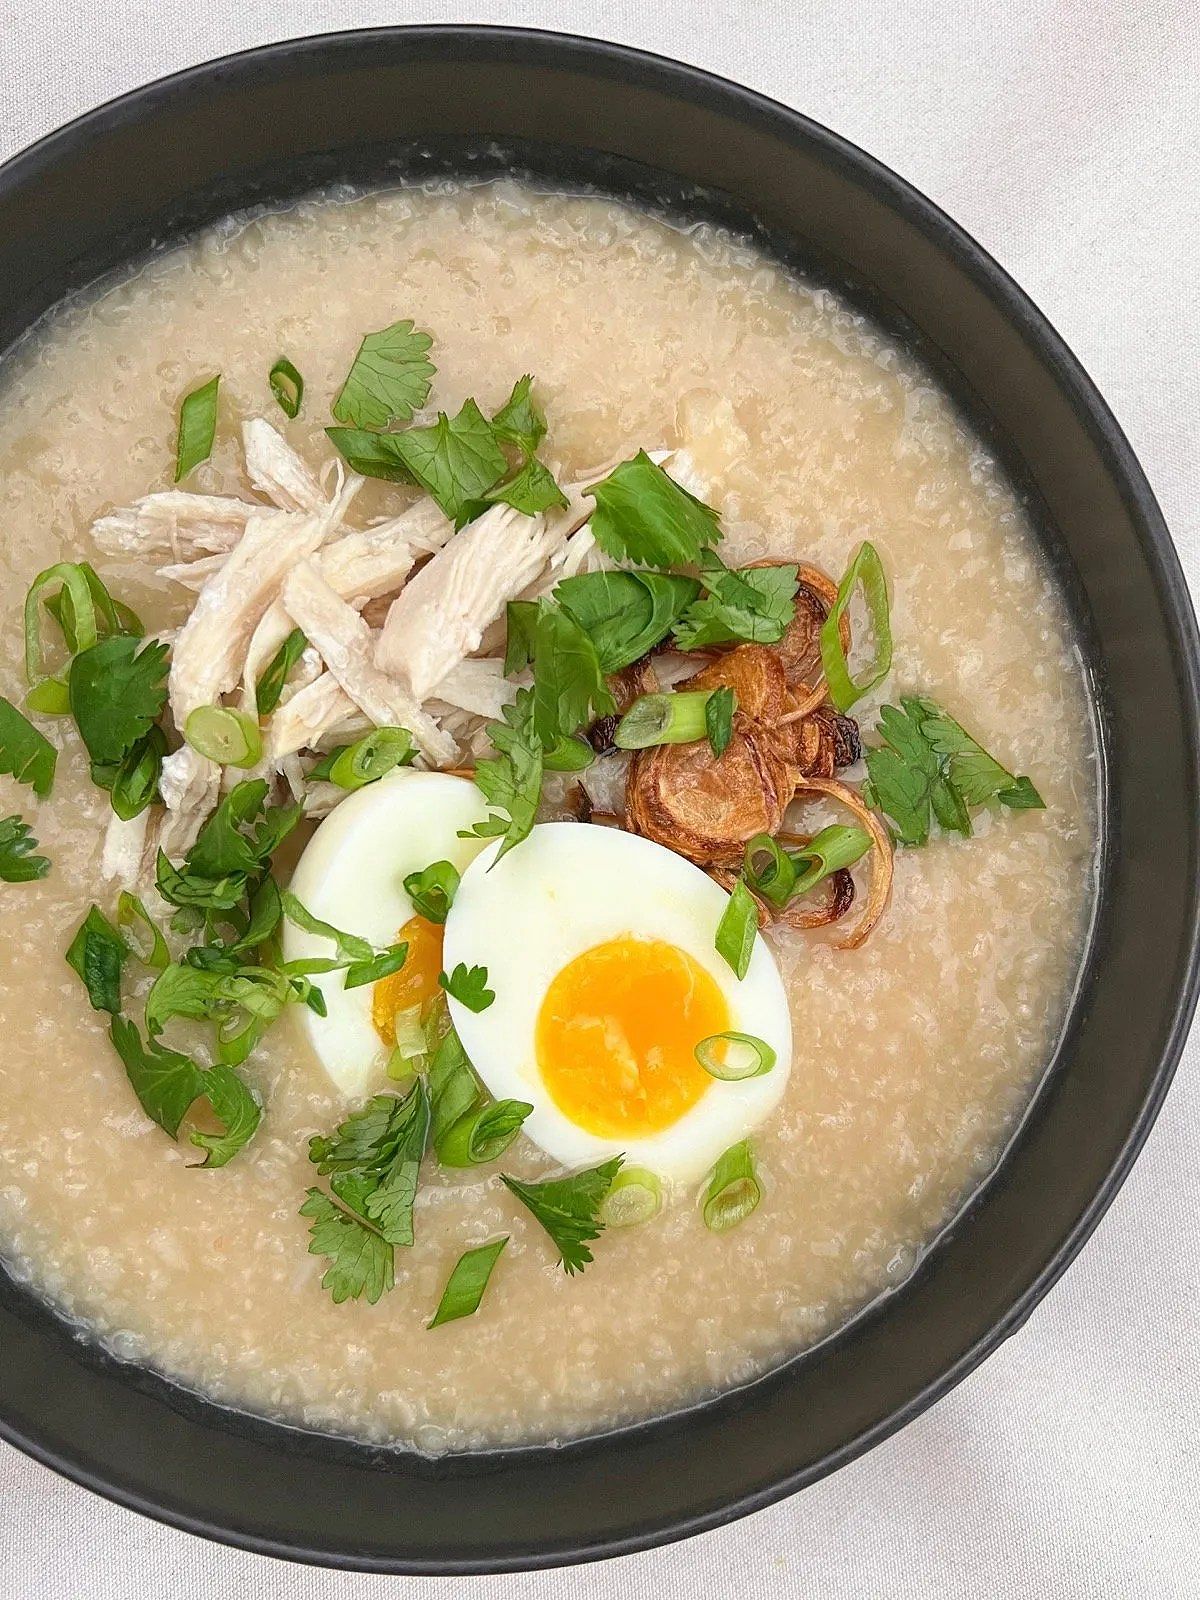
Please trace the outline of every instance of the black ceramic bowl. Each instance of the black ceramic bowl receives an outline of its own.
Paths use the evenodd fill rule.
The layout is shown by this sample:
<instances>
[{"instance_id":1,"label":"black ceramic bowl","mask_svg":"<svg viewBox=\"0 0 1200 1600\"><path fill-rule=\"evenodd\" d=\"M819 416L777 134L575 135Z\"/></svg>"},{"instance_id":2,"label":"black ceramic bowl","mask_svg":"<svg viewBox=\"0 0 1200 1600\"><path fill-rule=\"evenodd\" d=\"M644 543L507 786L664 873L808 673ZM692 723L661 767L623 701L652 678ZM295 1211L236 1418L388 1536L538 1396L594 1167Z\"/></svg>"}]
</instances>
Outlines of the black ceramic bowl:
<instances>
[{"instance_id":1,"label":"black ceramic bowl","mask_svg":"<svg viewBox=\"0 0 1200 1600\"><path fill-rule=\"evenodd\" d=\"M1127 1173L1166 1091L1195 1002L1197 921L1197 637L1184 581L1152 494L1118 427L1076 361L1026 297L970 239L920 195L855 148L794 113L701 72L613 46L543 34L469 27L364 32L283 44L199 68L102 107L17 158L0 172L0 350L65 292L236 207L285 200L333 180L377 182L450 169L516 166L560 186L594 185L661 209L714 218L755 234L766 248L833 284L916 347L999 454L1024 495L1074 608L1093 677L1104 769L1104 844L1093 934L1066 1032L1038 1096L1000 1167L904 1285L835 1337L750 1386L684 1413L572 1445L424 1461L239 1417L101 1355L0 1274L0 1432L76 1480L173 1524L264 1552L347 1566L411 1572L466 1572L553 1564L634 1549L719 1524L807 1485L869 1447L935 1401L1018 1326L1080 1248Z\"/></svg>"}]
</instances>

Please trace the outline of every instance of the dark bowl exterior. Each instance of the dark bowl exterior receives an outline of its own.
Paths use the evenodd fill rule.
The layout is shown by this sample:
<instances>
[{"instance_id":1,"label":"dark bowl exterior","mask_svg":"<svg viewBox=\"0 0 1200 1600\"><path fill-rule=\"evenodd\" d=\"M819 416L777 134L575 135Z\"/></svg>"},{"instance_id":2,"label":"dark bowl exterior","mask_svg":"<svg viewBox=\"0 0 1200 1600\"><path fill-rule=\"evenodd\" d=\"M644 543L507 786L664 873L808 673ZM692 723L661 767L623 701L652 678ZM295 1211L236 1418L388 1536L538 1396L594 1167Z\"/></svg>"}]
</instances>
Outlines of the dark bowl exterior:
<instances>
[{"instance_id":1,"label":"dark bowl exterior","mask_svg":"<svg viewBox=\"0 0 1200 1600\"><path fill-rule=\"evenodd\" d=\"M612 45L520 30L469 27L378 30L284 43L198 68L122 98L56 133L0 169L0 349L68 290L234 208L284 199L337 179L377 181L455 160L514 162L563 185L596 184L666 209L698 211L755 231L767 247L834 283L914 344L992 443L1025 496L1077 616L1095 690L1103 771L1104 833L1094 925L1070 1019L1048 1076L998 1170L941 1237L913 1278L830 1340L745 1388L677 1414L576 1443L425 1460L244 1418L101 1353L0 1272L0 1433L33 1455L111 1498L186 1529L265 1553L367 1570L455 1574L544 1566L634 1550L720 1524L805 1486L858 1454L937 1400L1020 1324L1081 1247L1125 1176L1161 1103L1185 1037L1197 994L1197 634L1184 579L1151 491L1117 425L1073 356L1025 296L975 243L918 193L858 150L797 114L708 74Z\"/></svg>"}]
</instances>

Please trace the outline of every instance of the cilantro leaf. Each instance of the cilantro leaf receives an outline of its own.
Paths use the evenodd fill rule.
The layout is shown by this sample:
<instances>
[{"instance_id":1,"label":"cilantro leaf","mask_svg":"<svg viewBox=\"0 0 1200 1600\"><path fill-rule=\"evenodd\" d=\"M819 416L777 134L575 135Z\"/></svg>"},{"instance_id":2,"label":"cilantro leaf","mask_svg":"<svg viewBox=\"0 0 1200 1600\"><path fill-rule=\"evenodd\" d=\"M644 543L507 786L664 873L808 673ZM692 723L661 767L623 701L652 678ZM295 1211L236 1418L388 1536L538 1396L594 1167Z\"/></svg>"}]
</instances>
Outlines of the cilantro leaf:
<instances>
[{"instance_id":1,"label":"cilantro leaf","mask_svg":"<svg viewBox=\"0 0 1200 1600\"><path fill-rule=\"evenodd\" d=\"M492 428L497 437L520 448L526 456L532 456L545 435L547 426L545 417L532 398L531 390L533 381L532 375L526 374L517 381L508 399L492 418Z\"/></svg>"},{"instance_id":2,"label":"cilantro leaf","mask_svg":"<svg viewBox=\"0 0 1200 1600\"><path fill-rule=\"evenodd\" d=\"M38 841L32 834L30 828L19 815L12 815L0 821L0 880L13 883L33 881L45 877L50 869L51 863L48 858L30 853L37 849Z\"/></svg>"},{"instance_id":3,"label":"cilantro leaf","mask_svg":"<svg viewBox=\"0 0 1200 1600\"><path fill-rule=\"evenodd\" d=\"M138 651L138 639L127 634L116 634L73 656L68 673L69 707L93 763L118 763L133 744L147 736L165 706L168 645L162 642L151 642Z\"/></svg>"},{"instance_id":4,"label":"cilantro leaf","mask_svg":"<svg viewBox=\"0 0 1200 1600\"><path fill-rule=\"evenodd\" d=\"M509 601L506 608L506 645L503 671L506 677L513 677L524 670L533 660L536 628L540 607L537 601Z\"/></svg>"},{"instance_id":5,"label":"cilantro leaf","mask_svg":"<svg viewBox=\"0 0 1200 1600\"><path fill-rule=\"evenodd\" d=\"M394 1287L394 1250L384 1238L361 1220L340 1207L317 1187L308 1188L300 1214L311 1219L309 1253L326 1256L331 1263L321 1278L322 1287L328 1290L336 1305L346 1300L364 1298L372 1305Z\"/></svg>"},{"instance_id":6,"label":"cilantro leaf","mask_svg":"<svg viewBox=\"0 0 1200 1600\"><path fill-rule=\"evenodd\" d=\"M268 783L260 778L239 781L224 797L210 818L205 822L185 859L187 872L216 880L230 874L251 875L265 868L275 850L299 822L302 811L301 805L264 808L268 790Z\"/></svg>"},{"instance_id":7,"label":"cilantro leaf","mask_svg":"<svg viewBox=\"0 0 1200 1600\"><path fill-rule=\"evenodd\" d=\"M173 1138L177 1138L179 1127L187 1112L204 1091L204 1074L189 1057L153 1041L144 1044L137 1026L119 1014L113 1016L110 1026L110 1037L124 1065L131 1084L142 1108L150 1118Z\"/></svg>"},{"instance_id":8,"label":"cilantro leaf","mask_svg":"<svg viewBox=\"0 0 1200 1600\"><path fill-rule=\"evenodd\" d=\"M363 476L390 482L412 484L417 481L396 447L400 434L377 433L358 428L330 427L325 430L330 441L352 469Z\"/></svg>"},{"instance_id":9,"label":"cilantro leaf","mask_svg":"<svg viewBox=\"0 0 1200 1600\"><path fill-rule=\"evenodd\" d=\"M525 1183L501 1173L502 1181L547 1232L558 1250L563 1267L569 1275L581 1270L594 1259L587 1244L599 1237L605 1226L598 1219L599 1208L623 1163L623 1156L616 1156L596 1167L575 1173L565 1178L536 1183Z\"/></svg>"},{"instance_id":10,"label":"cilantro leaf","mask_svg":"<svg viewBox=\"0 0 1200 1600\"><path fill-rule=\"evenodd\" d=\"M223 1126L218 1134L194 1129L190 1135L191 1143L206 1152L205 1157L198 1165L208 1169L215 1169L226 1165L252 1138L261 1121L262 1109L254 1094L230 1066L217 1064L204 1072L204 1094L215 1117Z\"/></svg>"},{"instance_id":11,"label":"cilantro leaf","mask_svg":"<svg viewBox=\"0 0 1200 1600\"><path fill-rule=\"evenodd\" d=\"M719 644L753 642L768 644L780 641L794 616L794 597L798 588L795 564L730 571L711 553L701 565L701 577L707 593L690 606L675 628L675 640L681 650L688 651Z\"/></svg>"},{"instance_id":12,"label":"cilantro leaf","mask_svg":"<svg viewBox=\"0 0 1200 1600\"><path fill-rule=\"evenodd\" d=\"M92 905L66 951L66 961L85 984L92 1007L115 1015L121 1009L121 973L127 950L125 941L96 905Z\"/></svg>"},{"instance_id":13,"label":"cilantro leaf","mask_svg":"<svg viewBox=\"0 0 1200 1600\"><path fill-rule=\"evenodd\" d=\"M1028 777L1015 777L981 747L954 719L934 702L917 696L902 697L900 708L885 704L880 711L877 732L885 742L863 751L868 770L871 803L891 819L899 839L910 846L923 845L928 839L933 817L946 830L971 836L970 810L993 799L1014 809L1039 808L1044 804Z\"/></svg>"},{"instance_id":14,"label":"cilantro leaf","mask_svg":"<svg viewBox=\"0 0 1200 1600\"><path fill-rule=\"evenodd\" d=\"M596 648L588 634L570 614L553 605L544 605L539 612L534 639L534 681L533 718L534 730L544 749L553 748L557 743L597 717L612 714L617 706L606 684Z\"/></svg>"},{"instance_id":15,"label":"cilantro leaf","mask_svg":"<svg viewBox=\"0 0 1200 1600\"><path fill-rule=\"evenodd\" d=\"M307 639L303 631L297 628L290 632L257 681L256 692L257 709L260 716L266 716L276 710L289 675L307 647Z\"/></svg>"},{"instance_id":16,"label":"cilantro leaf","mask_svg":"<svg viewBox=\"0 0 1200 1600\"><path fill-rule=\"evenodd\" d=\"M431 1103L431 1140L440 1159L444 1142L453 1127L487 1098L452 1025L438 1044L429 1061L427 1079Z\"/></svg>"},{"instance_id":17,"label":"cilantro leaf","mask_svg":"<svg viewBox=\"0 0 1200 1600\"><path fill-rule=\"evenodd\" d=\"M381 430L396 420L407 422L427 400L435 367L425 357L433 342L429 335L415 329L412 319L405 319L364 337L346 379L331 409L339 421L361 429Z\"/></svg>"},{"instance_id":18,"label":"cilantro leaf","mask_svg":"<svg viewBox=\"0 0 1200 1600\"><path fill-rule=\"evenodd\" d=\"M438 983L449 994L474 1013L479 1013L491 1006L495 999L495 993L487 987L487 968L482 966L467 967L464 963L458 963L450 974L440 973Z\"/></svg>"},{"instance_id":19,"label":"cilantro leaf","mask_svg":"<svg viewBox=\"0 0 1200 1600\"><path fill-rule=\"evenodd\" d=\"M0 773L10 773L18 782L30 784L40 798L50 793L58 754L53 744L36 728L6 698L0 697Z\"/></svg>"},{"instance_id":20,"label":"cilantro leaf","mask_svg":"<svg viewBox=\"0 0 1200 1600\"><path fill-rule=\"evenodd\" d=\"M433 1318L427 1325L429 1329L471 1315L478 1309L494 1268L509 1239L508 1235L464 1252L459 1258L450 1274Z\"/></svg>"},{"instance_id":21,"label":"cilantro leaf","mask_svg":"<svg viewBox=\"0 0 1200 1600\"><path fill-rule=\"evenodd\" d=\"M701 585L692 578L652 572L602 571L565 578L555 587L554 598L588 635L594 645L603 673L614 673L632 664L666 637L674 623L698 597ZM513 606L509 607L509 625L511 631Z\"/></svg>"},{"instance_id":22,"label":"cilantro leaf","mask_svg":"<svg viewBox=\"0 0 1200 1600\"><path fill-rule=\"evenodd\" d=\"M494 811L485 821L475 824L466 836L504 839L495 859L500 860L507 851L527 837L535 822L540 798L543 774L542 747L532 730L533 692L524 688L503 711L504 721L489 724L486 730L497 752L497 756L477 761L473 780Z\"/></svg>"},{"instance_id":23,"label":"cilantro leaf","mask_svg":"<svg viewBox=\"0 0 1200 1600\"><path fill-rule=\"evenodd\" d=\"M167 740L162 728L155 724L145 736L131 745L114 769L110 769L112 776L111 786L97 778L97 766L93 765L93 779L102 787L108 787L113 811L123 820L132 820L159 797L159 782L163 759L167 751Z\"/></svg>"},{"instance_id":24,"label":"cilantro leaf","mask_svg":"<svg viewBox=\"0 0 1200 1600\"><path fill-rule=\"evenodd\" d=\"M491 427L473 399L468 399L453 418L440 411L435 423L388 436L392 451L453 522L469 504L483 496L506 472L508 463Z\"/></svg>"},{"instance_id":25,"label":"cilantro leaf","mask_svg":"<svg viewBox=\"0 0 1200 1600\"><path fill-rule=\"evenodd\" d=\"M358 1217L370 1225L389 1246L411 1246L414 1240L413 1213L420 1163L425 1151L430 1129L430 1101L423 1078L418 1077L406 1096L378 1095L338 1126L333 1136L311 1138L309 1156L321 1175L329 1177L333 1194Z\"/></svg>"},{"instance_id":26,"label":"cilantro leaf","mask_svg":"<svg viewBox=\"0 0 1200 1600\"><path fill-rule=\"evenodd\" d=\"M215 435L220 374L186 395L180 406L177 437L175 483L179 482L195 467L210 456Z\"/></svg>"},{"instance_id":27,"label":"cilantro leaf","mask_svg":"<svg viewBox=\"0 0 1200 1600\"><path fill-rule=\"evenodd\" d=\"M1028 777L1015 777L987 752L946 712L932 701L918 697L908 697L901 702L909 713L917 718L925 741L936 754L947 759L947 778L968 807L979 806L994 798L1003 804L1024 808L1042 808L1044 804Z\"/></svg>"},{"instance_id":28,"label":"cilantro leaf","mask_svg":"<svg viewBox=\"0 0 1200 1600\"><path fill-rule=\"evenodd\" d=\"M506 503L526 516L534 516L554 506L565 507L570 503L547 467L535 457L530 456L518 471L490 489L482 497L484 505Z\"/></svg>"},{"instance_id":29,"label":"cilantro leaf","mask_svg":"<svg viewBox=\"0 0 1200 1600\"><path fill-rule=\"evenodd\" d=\"M597 501L590 525L600 547L613 559L664 567L699 564L702 552L721 539L718 514L678 484L642 450L631 460L621 464L605 479L585 490Z\"/></svg>"}]
</instances>

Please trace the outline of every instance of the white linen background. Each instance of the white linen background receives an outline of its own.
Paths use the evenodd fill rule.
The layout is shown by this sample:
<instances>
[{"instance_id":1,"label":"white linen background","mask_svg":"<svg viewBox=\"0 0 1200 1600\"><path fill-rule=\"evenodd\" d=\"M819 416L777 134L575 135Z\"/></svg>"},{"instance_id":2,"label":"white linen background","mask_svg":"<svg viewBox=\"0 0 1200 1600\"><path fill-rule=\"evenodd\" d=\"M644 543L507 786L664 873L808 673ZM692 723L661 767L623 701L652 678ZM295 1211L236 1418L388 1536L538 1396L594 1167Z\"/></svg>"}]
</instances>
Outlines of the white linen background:
<instances>
[{"instance_id":1,"label":"white linen background","mask_svg":"<svg viewBox=\"0 0 1200 1600\"><path fill-rule=\"evenodd\" d=\"M748 84L825 122L895 168L951 213L1007 267L1058 327L1111 403L1149 474L1195 588L1200 582L1196 463L1200 453L1200 316L1197 306L1200 14L1193 0L855 0L562 0L555 6L488 0L376 6L353 0L276 0L269 8L235 0L43 0L36 6L0 0L0 159L107 97L208 57L286 36L385 22L486 21L589 32L681 58ZM1194 1039L1143 1157L1083 1256L1019 1333L946 1399L895 1438L796 1499L688 1543L583 1569L451 1583L461 1600L557 1600L745 1595L833 1600L1193 1600L1200 1591L1200 1268L1200 1044ZM200 1592L209 1600L432 1600L434 1581L367 1577L303 1569L207 1544L119 1510L0 1445L0 1595L5 1600L174 1600Z\"/></svg>"}]
</instances>

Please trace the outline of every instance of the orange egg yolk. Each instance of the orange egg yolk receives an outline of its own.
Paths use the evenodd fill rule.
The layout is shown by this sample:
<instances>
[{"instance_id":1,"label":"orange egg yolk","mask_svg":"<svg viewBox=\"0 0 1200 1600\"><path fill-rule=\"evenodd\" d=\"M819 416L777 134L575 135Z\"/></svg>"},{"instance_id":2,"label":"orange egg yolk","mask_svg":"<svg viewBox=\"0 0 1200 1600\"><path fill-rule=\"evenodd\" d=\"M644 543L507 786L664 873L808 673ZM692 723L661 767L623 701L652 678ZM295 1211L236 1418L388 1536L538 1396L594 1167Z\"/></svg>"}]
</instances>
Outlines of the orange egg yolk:
<instances>
[{"instance_id":1,"label":"orange egg yolk","mask_svg":"<svg viewBox=\"0 0 1200 1600\"><path fill-rule=\"evenodd\" d=\"M687 954L671 944L626 935L584 951L557 974L545 994L536 1025L536 1054L541 1077L555 1104L575 1125L598 1136L616 1138L649 1135L670 1126L702 1097L713 1081L695 1060L694 1049L703 1038L730 1029L728 1006L716 981Z\"/></svg>"},{"instance_id":2,"label":"orange egg yolk","mask_svg":"<svg viewBox=\"0 0 1200 1600\"><path fill-rule=\"evenodd\" d=\"M399 970L375 983L372 996L372 1022L382 1041L390 1047L395 1045L395 1017L397 1013L425 1004L440 992L438 978L442 970L443 948L443 927L415 915L401 927L397 935L397 942L407 942L408 950L404 965Z\"/></svg>"}]
</instances>

